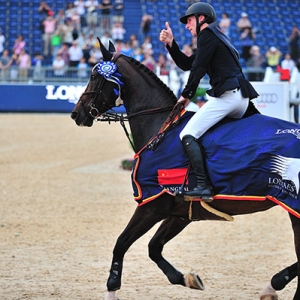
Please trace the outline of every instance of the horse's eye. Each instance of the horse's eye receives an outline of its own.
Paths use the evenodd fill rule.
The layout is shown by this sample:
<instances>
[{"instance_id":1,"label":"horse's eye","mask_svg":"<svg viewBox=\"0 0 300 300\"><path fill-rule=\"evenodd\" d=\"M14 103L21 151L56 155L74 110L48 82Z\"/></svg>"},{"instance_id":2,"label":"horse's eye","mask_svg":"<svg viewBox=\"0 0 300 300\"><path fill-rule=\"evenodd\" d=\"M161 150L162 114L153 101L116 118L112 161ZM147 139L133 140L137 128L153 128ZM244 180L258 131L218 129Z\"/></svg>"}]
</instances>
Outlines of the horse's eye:
<instances>
[{"instance_id":1,"label":"horse's eye","mask_svg":"<svg viewBox=\"0 0 300 300\"><path fill-rule=\"evenodd\" d=\"M91 75L91 80L94 81L96 77L95 75Z\"/></svg>"}]
</instances>

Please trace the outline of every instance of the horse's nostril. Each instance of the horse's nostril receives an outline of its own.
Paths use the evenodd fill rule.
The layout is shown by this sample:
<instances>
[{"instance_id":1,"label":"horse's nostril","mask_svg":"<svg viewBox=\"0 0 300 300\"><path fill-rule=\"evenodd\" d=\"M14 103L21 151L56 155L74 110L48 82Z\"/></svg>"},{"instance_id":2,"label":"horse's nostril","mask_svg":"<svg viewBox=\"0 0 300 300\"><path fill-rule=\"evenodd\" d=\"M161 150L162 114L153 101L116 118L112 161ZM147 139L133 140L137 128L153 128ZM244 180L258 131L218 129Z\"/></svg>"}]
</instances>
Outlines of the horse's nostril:
<instances>
[{"instance_id":1,"label":"horse's nostril","mask_svg":"<svg viewBox=\"0 0 300 300\"><path fill-rule=\"evenodd\" d=\"M71 114L71 118L74 120L76 120L78 115L77 112L72 112Z\"/></svg>"}]
</instances>

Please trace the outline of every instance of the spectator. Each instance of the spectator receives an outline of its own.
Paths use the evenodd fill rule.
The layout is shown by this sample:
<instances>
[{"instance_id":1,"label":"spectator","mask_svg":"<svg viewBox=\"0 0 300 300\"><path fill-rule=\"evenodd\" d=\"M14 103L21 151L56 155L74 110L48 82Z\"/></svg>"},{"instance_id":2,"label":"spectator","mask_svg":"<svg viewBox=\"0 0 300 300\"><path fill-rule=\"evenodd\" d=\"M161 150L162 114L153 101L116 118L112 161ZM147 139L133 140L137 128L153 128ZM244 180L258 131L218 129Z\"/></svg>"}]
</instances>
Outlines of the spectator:
<instances>
[{"instance_id":1,"label":"spectator","mask_svg":"<svg viewBox=\"0 0 300 300\"><path fill-rule=\"evenodd\" d=\"M90 30L95 29L98 25L98 21L97 10L99 6L99 2L96 0L87 0L85 3L86 8L87 12L86 18L87 24L88 29Z\"/></svg>"},{"instance_id":2,"label":"spectator","mask_svg":"<svg viewBox=\"0 0 300 300\"><path fill-rule=\"evenodd\" d=\"M115 45L116 52L121 52L121 48L122 49L124 45L122 44L125 44L121 41L116 41L114 45Z\"/></svg>"},{"instance_id":3,"label":"spectator","mask_svg":"<svg viewBox=\"0 0 300 300\"><path fill-rule=\"evenodd\" d=\"M249 54L250 52L250 57L247 62L247 66L248 68L247 72L249 81L262 81L264 76L264 71L263 67L265 60L264 56L261 52L259 47L257 45L253 45L250 49Z\"/></svg>"},{"instance_id":4,"label":"spectator","mask_svg":"<svg viewBox=\"0 0 300 300\"><path fill-rule=\"evenodd\" d=\"M294 60L292 60L291 55L288 53L286 53L284 58L281 63L281 68L284 69L288 69L290 71L290 75L292 71L295 66L296 65Z\"/></svg>"},{"instance_id":5,"label":"spectator","mask_svg":"<svg viewBox=\"0 0 300 300\"><path fill-rule=\"evenodd\" d=\"M76 9L73 3L72 2L68 2L67 5L65 12L66 19L67 18L72 19L74 12L75 14Z\"/></svg>"},{"instance_id":6,"label":"spectator","mask_svg":"<svg viewBox=\"0 0 300 300\"><path fill-rule=\"evenodd\" d=\"M0 58L0 75L1 81L7 81L9 78L9 68L11 63L11 59L9 55L9 51L6 49L4 49L3 53L2 51L2 56Z\"/></svg>"},{"instance_id":7,"label":"spectator","mask_svg":"<svg viewBox=\"0 0 300 300\"><path fill-rule=\"evenodd\" d=\"M118 22L122 24L124 23L124 5L123 0L116 0L114 6L114 14L113 18L114 22Z\"/></svg>"},{"instance_id":8,"label":"spectator","mask_svg":"<svg viewBox=\"0 0 300 300\"><path fill-rule=\"evenodd\" d=\"M22 49L19 55L18 60L19 76L20 78L25 79L28 77L28 72L31 66L31 58L29 54L28 53L27 54L25 49Z\"/></svg>"},{"instance_id":9,"label":"spectator","mask_svg":"<svg viewBox=\"0 0 300 300\"><path fill-rule=\"evenodd\" d=\"M292 31L289 37L289 49L291 57L296 63L297 61L300 56L299 46L300 36L300 30L295 24L292 29Z\"/></svg>"},{"instance_id":10,"label":"spectator","mask_svg":"<svg viewBox=\"0 0 300 300\"><path fill-rule=\"evenodd\" d=\"M93 45L97 43L97 41L95 37L94 36L94 32L92 31L90 31L88 35L84 40L84 42L82 48L85 60L86 60L87 63L90 57L90 52L93 47Z\"/></svg>"},{"instance_id":11,"label":"spectator","mask_svg":"<svg viewBox=\"0 0 300 300\"><path fill-rule=\"evenodd\" d=\"M79 64L77 65L78 73L77 72L78 77L84 79L82 78L87 78L88 76L88 71L87 73L88 68L88 64L87 64L85 59L83 56L80 60Z\"/></svg>"},{"instance_id":12,"label":"spectator","mask_svg":"<svg viewBox=\"0 0 300 300\"><path fill-rule=\"evenodd\" d=\"M242 50L241 57L245 60L246 64L248 60L251 56L250 53L250 50L254 43L256 36L252 28L250 27L244 27L240 32L241 46Z\"/></svg>"},{"instance_id":13,"label":"spectator","mask_svg":"<svg viewBox=\"0 0 300 300\"><path fill-rule=\"evenodd\" d=\"M142 54L142 50L139 46L138 48L134 48L133 52L132 57L138 61L141 62L144 60L144 55Z\"/></svg>"},{"instance_id":14,"label":"spectator","mask_svg":"<svg viewBox=\"0 0 300 300\"><path fill-rule=\"evenodd\" d=\"M70 18L67 18L66 21L65 25L62 26L63 39L62 42L63 43L67 44L70 47L72 45L73 39L73 33L75 28L74 27Z\"/></svg>"},{"instance_id":15,"label":"spectator","mask_svg":"<svg viewBox=\"0 0 300 300\"><path fill-rule=\"evenodd\" d=\"M75 10L73 16L71 18L74 28L74 30L75 32L76 30L77 36L73 39L76 39L80 33L81 29L81 18L77 11L78 10ZM74 33L73 31L73 36L74 34Z\"/></svg>"},{"instance_id":16,"label":"spectator","mask_svg":"<svg viewBox=\"0 0 300 300\"><path fill-rule=\"evenodd\" d=\"M82 50L85 44L85 41L87 37L86 36L86 32L84 31L79 31L78 34L79 32L78 38L75 40L78 42L78 46L82 48Z\"/></svg>"},{"instance_id":17,"label":"spectator","mask_svg":"<svg viewBox=\"0 0 300 300\"><path fill-rule=\"evenodd\" d=\"M0 30L0 56L1 56L4 50L4 45L6 40L5 37L2 32L1 27Z\"/></svg>"},{"instance_id":18,"label":"spectator","mask_svg":"<svg viewBox=\"0 0 300 300\"><path fill-rule=\"evenodd\" d=\"M271 67L274 70L276 70L276 68L279 64L280 66L280 61L282 54L282 52L275 47L273 46L269 48L269 49L266 53L267 66Z\"/></svg>"},{"instance_id":19,"label":"spectator","mask_svg":"<svg viewBox=\"0 0 300 300\"><path fill-rule=\"evenodd\" d=\"M83 51L81 47L79 47L78 42L75 40L74 40L71 47L68 49L69 57L69 67L77 67L81 58L83 57Z\"/></svg>"},{"instance_id":20,"label":"spectator","mask_svg":"<svg viewBox=\"0 0 300 300\"><path fill-rule=\"evenodd\" d=\"M56 28L56 24L57 20L54 18L52 10L48 12L48 16L43 22L44 29L43 40L43 53L44 57L51 56L53 55L53 48L51 42L52 42L52 38L55 32Z\"/></svg>"},{"instance_id":21,"label":"spectator","mask_svg":"<svg viewBox=\"0 0 300 300\"><path fill-rule=\"evenodd\" d=\"M252 25L249 19L248 18L248 14L246 12L242 12L241 14L241 18L238 20L237 25L239 31L243 30L245 28L252 28Z\"/></svg>"},{"instance_id":22,"label":"spectator","mask_svg":"<svg viewBox=\"0 0 300 300\"><path fill-rule=\"evenodd\" d=\"M169 67L167 63L167 60L164 54L162 53L160 53L158 57L158 60L156 64L157 68L157 75L169 75Z\"/></svg>"},{"instance_id":23,"label":"spectator","mask_svg":"<svg viewBox=\"0 0 300 300\"><path fill-rule=\"evenodd\" d=\"M260 47L256 45L253 45L250 49L249 54L250 52L250 58L247 63L247 66L254 67L263 67L263 65L265 61L265 59L263 55L260 50Z\"/></svg>"},{"instance_id":24,"label":"spectator","mask_svg":"<svg viewBox=\"0 0 300 300\"><path fill-rule=\"evenodd\" d=\"M88 65L91 67L94 67L96 63L97 64L102 58L102 54L99 47L98 43L94 45L90 52L90 57L88 61Z\"/></svg>"},{"instance_id":25,"label":"spectator","mask_svg":"<svg viewBox=\"0 0 300 300\"><path fill-rule=\"evenodd\" d=\"M39 14L42 15L41 20L45 20L43 19L46 18L48 14L49 11L52 10L50 6L48 5L46 1L41 1L38 9Z\"/></svg>"},{"instance_id":26,"label":"spectator","mask_svg":"<svg viewBox=\"0 0 300 300\"><path fill-rule=\"evenodd\" d=\"M59 77L63 77L65 74L65 66L66 66L65 62L62 57L61 54L57 54L56 58L53 60L52 65L54 72L53 71L54 76Z\"/></svg>"},{"instance_id":27,"label":"spectator","mask_svg":"<svg viewBox=\"0 0 300 300\"><path fill-rule=\"evenodd\" d=\"M124 41L124 36L126 32L126 31L123 26L122 23L118 22L116 22L113 27L111 31L112 39L115 41Z\"/></svg>"},{"instance_id":28,"label":"spectator","mask_svg":"<svg viewBox=\"0 0 300 300\"><path fill-rule=\"evenodd\" d=\"M13 82L17 80L18 76L18 55L15 53L14 52L12 56L9 65L10 63L10 80Z\"/></svg>"},{"instance_id":29,"label":"spectator","mask_svg":"<svg viewBox=\"0 0 300 300\"><path fill-rule=\"evenodd\" d=\"M14 43L13 49L13 53L18 55L22 52L20 51L25 48L26 43L24 39L23 35L19 34L17 38Z\"/></svg>"},{"instance_id":30,"label":"spectator","mask_svg":"<svg viewBox=\"0 0 300 300\"><path fill-rule=\"evenodd\" d=\"M76 9L77 14L80 16L80 28L85 28L87 26L86 21L86 11L85 0L75 0L74 3L74 5Z\"/></svg>"},{"instance_id":31,"label":"spectator","mask_svg":"<svg viewBox=\"0 0 300 300\"><path fill-rule=\"evenodd\" d=\"M144 54L144 59L141 63L143 64L153 72L155 73L156 71L156 62L153 57L152 54L153 53L152 49L148 49Z\"/></svg>"},{"instance_id":32,"label":"spectator","mask_svg":"<svg viewBox=\"0 0 300 300\"><path fill-rule=\"evenodd\" d=\"M149 36L147 36L141 46L141 47L143 51L144 56L145 54L146 53L147 53L150 49L152 53L152 48L151 37Z\"/></svg>"},{"instance_id":33,"label":"spectator","mask_svg":"<svg viewBox=\"0 0 300 300\"><path fill-rule=\"evenodd\" d=\"M140 26L140 30L142 37L143 41L146 37L148 37L150 31L151 25L153 19L152 15L146 14L145 13L142 17L141 23Z\"/></svg>"},{"instance_id":34,"label":"spectator","mask_svg":"<svg viewBox=\"0 0 300 300\"><path fill-rule=\"evenodd\" d=\"M52 52L53 58L55 58L59 49L60 49L62 44L63 38L63 24L62 26L61 24L57 26L55 31L53 35L52 36L51 42Z\"/></svg>"},{"instance_id":35,"label":"spectator","mask_svg":"<svg viewBox=\"0 0 300 300\"><path fill-rule=\"evenodd\" d=\"M137 38L136 34L131 34L129 38L129 46L134 50L138 48L140 48L138 39Z\"/></svg>"},{"instance_id":36,"label":"spectator","mask_svg":"<svg viewBox=\"0 0 300 300\"><path fill-rule=\"evenodd\" d=\"M42 23L47 16L48 16L48 12L52 10L50 6L48 5L46 1L41 1L39 6L38 11L40 15L40 24L42 24ZM43 30L43 27L40 28Z\"/></svg>"},{"instance_id":37,"label":"spectator","mask_svg":"<svg viewBox=\"0 0 300 300\"><path fill-rule=\"evenodd\" d=\"M101 21L100 27L102 31L109 31L111 27L111 19L110 21L111 15L111 11L113 7L112 4L113 3L109 0L102 0L104 1L100 2Z\"/></svg>"},{"instance_id":38,"label":"spectator","mask_svg":"<svg viewBox=\"0 0 300 300\"><path fill-rule=\"evenodd\" d=\"M33 80L36 81L41 81L44 76L43 72L42 65L44 58L40 53L35 53L31 64L33 68Z\"/></svg>"},{"instance_id":39,"label":"spectator","mask_svg":"<svg viewBox=\"0 0 300 300\"><path fill-rule=\"evenodd\" d=\"M113 40L108 31L106 31L101 38L101 41L104 46L108 49L109 45L109 43L110 39L113 43ZM93 45L95 44L94 42Z\"/></svg>"},{"instance_id":40,"label":"spectator","mask_svg":"<svg viewBox=\"0 0 300 300\"><path fill-rule=\"evenodd\" d=\"M229 37L230 35L230 29L231 21L229 17L228 13L224 12L223 11L222 16L219 22L219 25L221 29L221 31Z\"/></svg>"},{"instance_id":41,"label":"spectator","mask_svg":"<svg viewBox=\"0 0 300 300\"><path fill-rule=\"evenodd\" d=\"M59 10L56 16L56 25L59 26L64 26L66 19L65 13L63 9L59 9Z\"/></svg>"},{"instance_id":42,"label":"spectator","mask_svg":"<svg viewBox=\"0 0 300 300\"><path fill-rule=\"evenodd\" d=\"M57 54L59 54L62 58L64 61L66 66L70 65L69 64L70 59L69 54L69 47L67 43L63 43L61 47L58 51Z\"/></svg>"},{"instance_id":43,"label":"spectator","mask_svg":"<svg viewBox=\"0 0 300 300\"><path fill-rule=\"evenodd\" d=\"M128 56L130 56L131 57L133 53L133 49L129 46L129 42L124 42L126 43L122 43L122 46L120 52L125 55Z\"/></svg>"}]
</instances>

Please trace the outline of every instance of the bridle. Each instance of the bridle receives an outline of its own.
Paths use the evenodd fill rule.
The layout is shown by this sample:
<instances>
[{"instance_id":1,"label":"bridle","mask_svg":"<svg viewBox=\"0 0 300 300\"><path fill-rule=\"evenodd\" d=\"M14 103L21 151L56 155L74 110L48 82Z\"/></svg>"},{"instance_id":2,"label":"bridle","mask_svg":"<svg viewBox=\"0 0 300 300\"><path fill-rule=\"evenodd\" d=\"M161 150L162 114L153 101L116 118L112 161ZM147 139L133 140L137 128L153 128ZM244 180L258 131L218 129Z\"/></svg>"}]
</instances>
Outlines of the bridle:
<instances>
[{"instance_id":1,"label":"bridle","mask_svg":"<svg viewBox=\"0 0 300 300\"><path fill-rule=\"evenodd\" d=\"M102 90L104 85L107 80L108 79L103 76L102 77L96 89L97 90L83 92L79 100L79 101L83 108L86 114L90 116L95 120L101 114L95 105L96 100L101 94L102 96ZM89 109L88 113L81 98L85 95L95 95L91 100L87 106L87 107ZM115 106L108 106L105 101L101 101L103 106L106 110L107 111L113 108ZM112 62L116 62L120 55L120 53L115 53L111 60ZM95 75L91 74L91 80L94 80ZM93 69L92 72L93 73L98 64L96 64ZM119 92L121 95L121 89L119 85ZM120 103L123 100L119 99L121 100ZM118 99L117 97L116 102ZM120 94L119 97L120 98Z\"/></svg>"},{"instance_id":2,"label":"bridle","mask_svg":"<svg viewBox=\"0 0 300 300\"><path fill-rule=\"evenodd\" d=\"M119 121L124 130L127 137L133 149L135 149L125 125L124 121L128 121L129 119L134 117L164 112L173 110L174 106L163 107L157 108L152 108L132 113L129 115L124 116L117 113L109 113L106 111L112 110L115 105L110 106L104 101L102 101L103 108L105 108L106 112L101 114L98 109L95 105L95 103L99 96L101 96L103 87L107 80L116 83L119 88L119 93L118 97L115 101L115 103L120 105L123 104L123 100L121 98L121 87L117 79L112 80L104 76L103 75L98 85L94 91L89 91L83 92L79 100L78 101L82 106L86 114L90 116L93 120L100 121L106 121L110 123L112 121L116 122ZM85 95L95 95L90 101L86 108L81 98ZM114 64L121 55L121 54L115 52L111 60ZM95 75L91 74L91 80L94 80ZM99 63L93 68L92 73L93 73L95 69Z\"/></svg>"}]
</instances>

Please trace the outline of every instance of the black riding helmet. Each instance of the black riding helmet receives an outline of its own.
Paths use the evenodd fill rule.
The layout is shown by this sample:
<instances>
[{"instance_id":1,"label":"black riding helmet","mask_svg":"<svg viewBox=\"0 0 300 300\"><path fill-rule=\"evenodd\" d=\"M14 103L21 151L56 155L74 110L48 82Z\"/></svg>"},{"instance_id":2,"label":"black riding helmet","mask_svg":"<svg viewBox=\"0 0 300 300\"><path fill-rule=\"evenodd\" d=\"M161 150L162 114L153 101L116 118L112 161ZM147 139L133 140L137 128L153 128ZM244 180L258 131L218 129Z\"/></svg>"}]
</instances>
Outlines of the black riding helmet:
<instances>
[{"instance_id":1,"label":"black riding helmet","mask_svg":"<svg viewBox=\"0 0 300 300\"><path fill-rule=\"evenodd\" d=\"M184 24L188 23L187 22L187 18L193 15L197 16L204 15L206 16L205 22L209 24L216 21L216 13L214 9L210 4L206 3L198 2L200 3L195 3L188 7L188 8L185 15L184 16L180 18L180 22Z\"/></svg>"}]
</instances>

